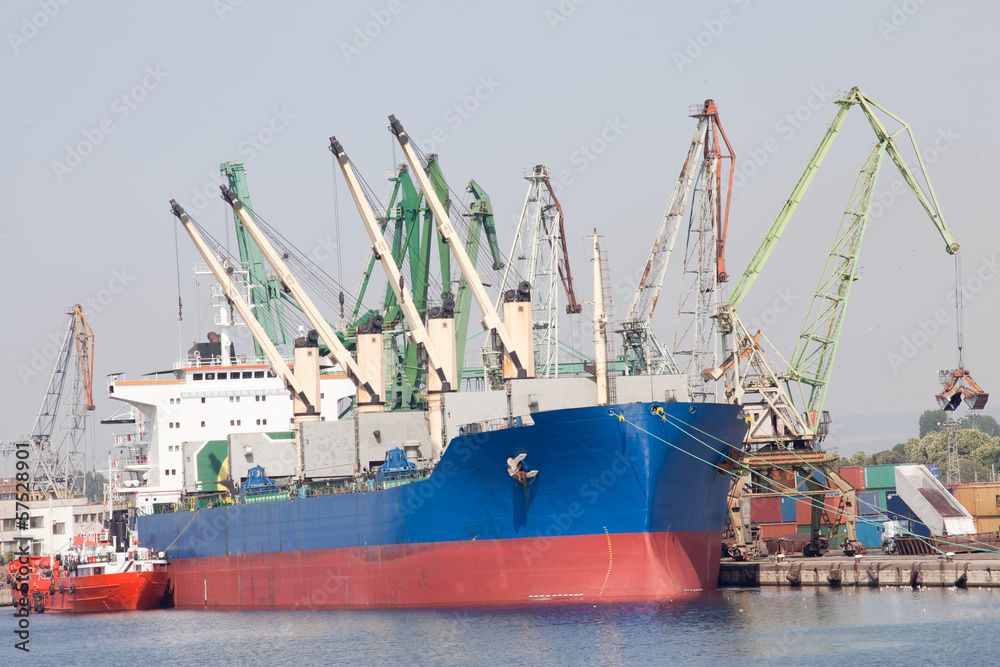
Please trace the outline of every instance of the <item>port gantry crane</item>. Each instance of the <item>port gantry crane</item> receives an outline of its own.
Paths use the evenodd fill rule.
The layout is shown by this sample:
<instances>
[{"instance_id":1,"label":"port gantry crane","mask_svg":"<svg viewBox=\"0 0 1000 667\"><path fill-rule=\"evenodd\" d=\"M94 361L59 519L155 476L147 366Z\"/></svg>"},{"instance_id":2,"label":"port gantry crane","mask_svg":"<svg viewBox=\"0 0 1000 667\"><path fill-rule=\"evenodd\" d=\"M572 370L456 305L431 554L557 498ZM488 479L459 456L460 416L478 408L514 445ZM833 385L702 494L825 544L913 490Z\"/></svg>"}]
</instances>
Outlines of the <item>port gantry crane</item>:
<instances>
[{"instance_id":1,"label":"port gantry crane","mask_svg":"<svg viewBox=\"0 0 1000 667\"><path fill-rule=\"evenodd\" d=\"M742 404L748 425L743 462L753 474L735 478L730 491L730 515L737 534L737 549L746 545L746 526L740 517L740 498L746 483L765 490L764 495L802 494L820 498L831 490L840 493L840 506L829 519L832 524L846 523L845 553L864 552L853 529L858 512L853 488L829 467L836 457L817 448L827 434L831 420L824 403L852 283L859 278L858 259L872 201L873 191L884 155L892 160L941 235L950 254L956 254L961 248L948 229L909 125L854 87L839 101L837 113L802 175L730 296L715 315L728 356L719 366L702 371L705 380L724 380L725 401ZM782 372L764 346L771 346L760 331L751 332L736 312L760 273L836 137L851 107L861 107L878 140L860 172L787 369ZM901 155L895 137L905 131L912 145L927 189L923 189ZM813 501L812 539L806 553L819 554L826 549L818 534L824 509L822 501ZM876 108L901 125L895 132L889 132L876 114ZM815 474L820 469L835 488L823 488ZM792 470L804 481L796 483ZM774 357L786 363L771 347Z\"/></svg>"},{"instance_id":2,"label":"port gantry crane","mask_svg":"<svg viewBox=\"0 0 1000 667\"><path fill-rule=\"evenodd\" d=\"M733 176L733 151L722 127L714 100L706 100L703 104L694 106L690 115L698 120L693 137L626 316L620 328L626 372L631 375L686 372L694 387L704 383L697 375L713 338L708 306L715 301L718 284L727 281L724 262L725 241ZM652 319L691 192L700 174L702 182L701 190L704 202L700 211L697 246L699 250L685 266L685 274L692 277L689 292L696 295L693 303L686 301L683 294L679 313L691 319L684 329L679 322L673 351L656 339L652 326ZM723 159L730 160L725 209L720 202ZM702 248L707 248L711 256L710 269L704 268ZM688 365L682 370L677 365L678 348L681 355L688 357ZM723 152L719 140L720 136L729 154ZM697 291L708 289L702 296Z\"/></svg>"},{"instance_id":3,"label":"port gantry crane","mask_svg":"<svg viewBox=\"0 0 1000 667\"><path fill-rule=\"evenodd\" d=\"M81 487L82 471L86 464L84 444L87 414L95 409L93 398L93 357L94 335L81 306L77 304L67 311L68 322L42 402L30 435L24 441L0 443L0 448L5 456L22 449L31 450L27 459L18 457L18 471L25 460L30 466L28 491L33 500L43 496L67 498L86 490Z\"/></svg>"},{"instance_id":4,"label":"port gantry crane","mask_svg":"<svg viewBox=\"0 0 1000 667\"><path fill-rule=\"evenodd\" d=\"M690 212L682 275L682 286L675 325L673 356L681 372L687 376L692 400L699 401L717 400L716 387L710 388L699 372L707 366L715 366L718 362L718 334L712 317L721 303L723 287L728 278L725 266L725 247L734 172L735 154L722 127L714 100L708 100L690 109L690 116L699 119L699 126L704 125L703 153L695 183L696 195ZM726 199L724 209L722 203L722 162L729 159L728 181L725 189ZM720 136L727 152L722 151Z\"/></svg>"},{"instance_id":5,"label":"port gantry crane","mask_svg":"<svg viewBox=\"0 0 1000 667\"><path fill-rule=\"evenodd\" d=\"M536 372L539 377L559 376L559 288L556 281L558 276L567 297L566 314L578 314L583 312L575 294L565 235L563 210L556 196L546 166L536 165L524 178L529 181L528 191L516 229L510 255L511 260L504 273L497 307L508 290L517 288L517 283L524 279L533 287L533 329L535 337L535 349L539 356Z\"/></svg>"}]
</instances>

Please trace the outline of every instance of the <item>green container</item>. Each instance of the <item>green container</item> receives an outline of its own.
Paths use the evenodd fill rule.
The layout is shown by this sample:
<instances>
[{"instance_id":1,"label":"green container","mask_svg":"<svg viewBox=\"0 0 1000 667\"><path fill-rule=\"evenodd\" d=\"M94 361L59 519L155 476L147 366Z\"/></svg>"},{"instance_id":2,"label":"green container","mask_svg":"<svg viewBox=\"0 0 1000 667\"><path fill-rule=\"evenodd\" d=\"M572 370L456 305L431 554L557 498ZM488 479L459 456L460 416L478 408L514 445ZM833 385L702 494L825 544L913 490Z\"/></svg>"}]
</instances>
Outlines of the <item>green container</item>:
<instances>
[{"instance_id":1,"label":"green container","mask_svg":"<svg viewBox=\"0 0 1000 667\"><path fill-rule=\"evenodd\" d=\"M884 490L880 490L875 492L876 496L876 503L880 510L884 513L887 509L887 495L888 491Z\"/></svg>"},{"instance_id":2,"label":"green container","mask_svg":"<svg viewBox=\"0 0 1000 667\"><path fill-rule=\"evenodd\" d=\"M876 465L874 466L866 466L864 471L865 475L865 490L890 489L895 489L895 465Z\"/></svg>"}]
</instances>

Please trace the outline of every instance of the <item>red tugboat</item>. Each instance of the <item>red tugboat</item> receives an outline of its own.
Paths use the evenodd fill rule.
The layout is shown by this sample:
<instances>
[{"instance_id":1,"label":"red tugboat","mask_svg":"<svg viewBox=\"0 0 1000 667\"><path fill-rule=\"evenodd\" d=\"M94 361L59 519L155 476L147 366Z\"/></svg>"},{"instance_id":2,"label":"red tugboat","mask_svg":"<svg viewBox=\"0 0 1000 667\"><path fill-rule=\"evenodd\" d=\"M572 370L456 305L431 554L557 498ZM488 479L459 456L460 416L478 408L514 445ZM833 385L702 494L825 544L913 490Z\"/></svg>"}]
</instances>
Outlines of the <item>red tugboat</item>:
<instances>
[{"instance_id":1,"label":"red tugboat","mask_svg":"<svg viewBox=\"0 0 1000 667\"><path fill-rule=\"evenodd\" d=\"M114 511L110 531L95 540L80 538L57 558L33 557L28 562L30 581L14 590L15 604L26 607L34 612L75 613L139 610L160 607L169 584L169 575L165 569L167 561L149 549L132 546L133 537L128 530L124 510ZM12 578L25 563L15 560L7 566Z\"/></svg>"}]
</instances>

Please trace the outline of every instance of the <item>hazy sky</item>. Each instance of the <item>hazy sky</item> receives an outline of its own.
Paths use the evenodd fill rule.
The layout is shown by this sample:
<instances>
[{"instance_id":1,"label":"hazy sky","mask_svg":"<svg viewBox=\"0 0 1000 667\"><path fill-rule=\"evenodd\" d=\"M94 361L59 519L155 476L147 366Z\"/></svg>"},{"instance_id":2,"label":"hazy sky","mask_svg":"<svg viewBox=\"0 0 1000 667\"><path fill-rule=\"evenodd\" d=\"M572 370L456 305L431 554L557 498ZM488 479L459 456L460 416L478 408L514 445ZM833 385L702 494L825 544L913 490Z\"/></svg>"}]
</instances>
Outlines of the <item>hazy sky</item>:
<instances>
[{"instance_id":1,"label":"hazy sky","mask_svg":"<svg viewBox=\"0 0 1000 667\"><path fill-rule=\"evenodd\" d=\"M1000 5L983 2L862 1L830 3L731 1L656 3L555 0L482 3L391 0L345 3L184 0L155 3L9 0L0 11L5 99L2 109L4 218L0 225L0 256L10 278L2 344L1 440L29 433L53 362L51 340L65 329L65 308L81 302L96 333L95 375L100 419L118 406L104 396L105 375L171 368L178 351L208 331L205 286L197 288L190 268L201 259L182 233L179 259L186 317L178 334L175 223L167 202L175 197L219 239L232 221L216 194L219 162L244 160L256 211L351 287L358 279L368 239L340 183L341 253L335 248L333 177L327 138L335 133L369 183L381 194L395 155L385 117L394 112L427 152L436 152L454 190L473 177L492 196L502 248L506 254L526 189L521 170L540 163L565 176L559 190L580 291L590 298L589 248L583 237L596 226L610 255L617 311L627 306L636 271L644 262L695 126L687 108L710 97L716 101L740 168L730 219L728 264L735 280L752 255L835 113L836 93L856 85L911 125L919 141L946 220L965 249L967 366L987 391L1000 383L1000 363L995 352L1000 236L991 217L1000 140L992 119L998 102ZM916 414L934 405L938 370L955 366L954 264L937 232L888 161L878 184L879 202L865 241L862 278L854 287L827 404L841 428L828 443L844 452L882 448L916 430ZM768 322L767 333L786 356L791 352L839 221L874 136L859 110L854 110L743 310L744 319ZM656 321L663 340L671 339L679 284L669 276ZM98 450L106 448L110 430L95 426Z\"/></svg>"}]
</instances>

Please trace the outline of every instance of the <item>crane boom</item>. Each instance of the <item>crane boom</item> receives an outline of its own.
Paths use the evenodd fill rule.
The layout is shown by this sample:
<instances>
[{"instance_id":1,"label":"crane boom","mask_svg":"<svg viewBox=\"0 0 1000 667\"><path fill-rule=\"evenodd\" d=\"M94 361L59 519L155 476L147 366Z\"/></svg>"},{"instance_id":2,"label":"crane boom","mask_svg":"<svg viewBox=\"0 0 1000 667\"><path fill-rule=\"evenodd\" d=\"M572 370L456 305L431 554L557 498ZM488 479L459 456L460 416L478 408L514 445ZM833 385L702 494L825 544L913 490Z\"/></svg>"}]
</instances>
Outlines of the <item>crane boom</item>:
<instances>
[{"instance_id":1,"label":"crane boom","mask_svg":"<svg viewBox=\"0 0 1000 667\"><path fill-rule=\"evenodd\" d=\"M874 192L874 187L885 151L885 141L876 146L860 171L857 181L809 309L803 329L791 358L785 381L798 383L811 427L815 428L815 421L821 416L829 379L852 286L859 276L858 265L860 250L867 224Z\"/></svg>"},{"instance_id":2,"label":"crane boom","mask_svg":"<svg viewBox=\"0 0 1000 667\"><path fill-rule=\"evenodd\" d=\"M527 377L527 371L521 357L521 351L515 345L512 337L507 331L492 305L486 292L444 207L438 198L434 196L435 191L412 144L408 135L401 124L393 115L389 115L390 129L397 138L411 166L434 216L441 239L448 245L470 287L483 315L482 325L493 334L498 337L520 377Z\"/></svg>"},{"instance_id":3,"label":"crane boom","mask_svg":"<svg viewBox=\"0 0 1000 667\"><path fill-rule=\"evenodd\" d=\"M496 237L491 201L487 193L473 179L467 182L467 192L471 193L475 201L470 205L468 233L465 246L473 266L477 265L482 233L485 230L492 257L494 271L504 267ZM456 296L455 321L456 343L457 376L461 377L465 359L465 352L468 339L468 323L472 297L468 282L463 276L460 280Z\"/></svg>"},{"instance_id":4,"label":"crane boom","mask_svg":"<svg viewBox=\"0 0 1000 667\"><path fill-rule=\"evenodd\" d=\"M796 185L765 238L748 265L736 287L727 302L728 306L738 307L762 269L835 139L850 107L856 104L861 107L880 142L884 142L886 152L895 164L946 243L946 249L950 255L959 252L960 246L946 226L912 132L906 123L862 93L858 87L854 87L843 99L836 101L840 108ZM924 179L928 185L928 195L925 194L899 152L893 137L904 129L912 142ZM901 129L895 133L889 133L874 113L873 107L882 111L902 125Z\"/></svg>"},{"instance_id":5,"label":"crane boom","mask_svg":"<svg viewBox=\"0 0 1000 667\"><path fill-rule=\"evenodd\" d=\"M727 305L733 308L738 307L759 275L816 173L832 144L843 123L850 105L842 101L836 101L841 107L804 171L755 254L750 261L728 300Z\"/></svg>"},{"instance_id":6,"label":"crane boom","mask_svg":"<svg viewBox=\"0 0 1000 667\"><path fill-rule=\"evenodd\" d=\"M93 358L94 334L85 316L81 305L75 304L73 314L75 321L75 331L77 351L82 377L86 401L86 410L91 411L95 410L93 399Z\"/></svg>"},{"instance_id":7,"label":"crane boom","mask_svg":"<svg viewBox=\"0 0 1000 667\"><path fill-rule=\"evenodd\" d=\"M709 120L703 117L698 123L690 146L652 246L648 260L630 305L626 319L630 321L647 321L651 318L662 287L679 228L695 177L697 157L703 151Z\"/></svg>"},{"instance_id":8,"label":"crane boom","mask_svg":"<svg viewBox=\"0 0 1000 667\"><path fill-rule=\"evenodd\" d=\"M255 341L259 344L275 372L292 392L310 408L307 392L284 361L262 325L256 319L251 308L245 301L228 273L195 227L189 216L175 200L170 200L172 213L178 218L207 264L222 289L225 296L232 303L251 332Z\"/></svg>"},{"instance_id":9,"label":"crane boom","mask_svg":"<svg viewBox=\"0 0 1000 667\"><path fill-rule=\"evenodd\" d=\"M372 249L387 275L391 287L409 325L409 334L413 343L423 346L427 354L429 367L439 376L444 391L451 391L450 385L440 358L431 341L422 319L414 304L410 291L405 282L387 244L372 210L365 196L353 167L340 142L334 137L330 137L330 149L338 162L372 243Z\"/></svg>"},{"instance_id":10,"label":"crane boom","mask_svg":"<svg viewBox=\"0 0 1000 667\"><path fill-rule=\"evenodd\" d=\"M381 402L382 397L377 396L366 376L337 336L329 324L289 270L277 252L248 213L242 203L229 188L224 185L220 187L223 199L229 203L277 275L283 287L289 291L313 326L317 330L330 351L330 358L342 367L348 375L371 396L376 403Z\"/></svg>"},{"instance_id":11,"label":"crane boom","mask_svg":"<svg viewBox=\"0 0 1000 667\"><path fill-rule=\"evenodd\" d=\"M255 318L262 324L270 339L277 345L287 344L286 331L283 306L280 296L280 289L274 276L269 276L262 254L244 227L238 216L234 216L236 235L241 260L248 273L249 284L248 297L254 311ZM220 166L221 175L225 177L230 188L247 207L252 210L245 173L244 164L239 162L224 162ZM262 353L260 346L255 343L258 353Z\"/></svg>"},{"instance_id":12,"label":"crane boom","mask_svg":"<svg viewBox=\"0 0 1000 667\"><path fill-rule=\"evenodd\" d=\"M860 173L790 363L781 379L784 387L774 386L772 373L762 382L758 371L741 374L740 364L733 365L734 376L726 396L738 403L746 393L760 394L772 417L780 410L787 412L792 404L787 390L797 383L807 424L801 424L782 433L763 434L755 441L752 428L747 442L759 444L794 441L815 442L824 438L830 420L823 407L852 282L857 279L857 263L870 208L876 179L883 155L889 156L915 194L945 242L949 254L959 253L960 246L946 225L911 130L905 122L870 99L856 87L836 102L840 108L798 182L745 271L735 290L716 315L721 330L732 332L734 359L748 359L750 364L763 369L768 363L755 348L746 348L747 333L736 335L736 326L739 322L736 310L762 269L835 139L850 108L855 105L861 108L878 138L878 143ZM912 143L927 187L926 195L900 153L893 137L905 130ZM875 114L876 108L903 126L891 134ZM720 368L705 371L718 376Z\"/></svg>"}]
</instances>

